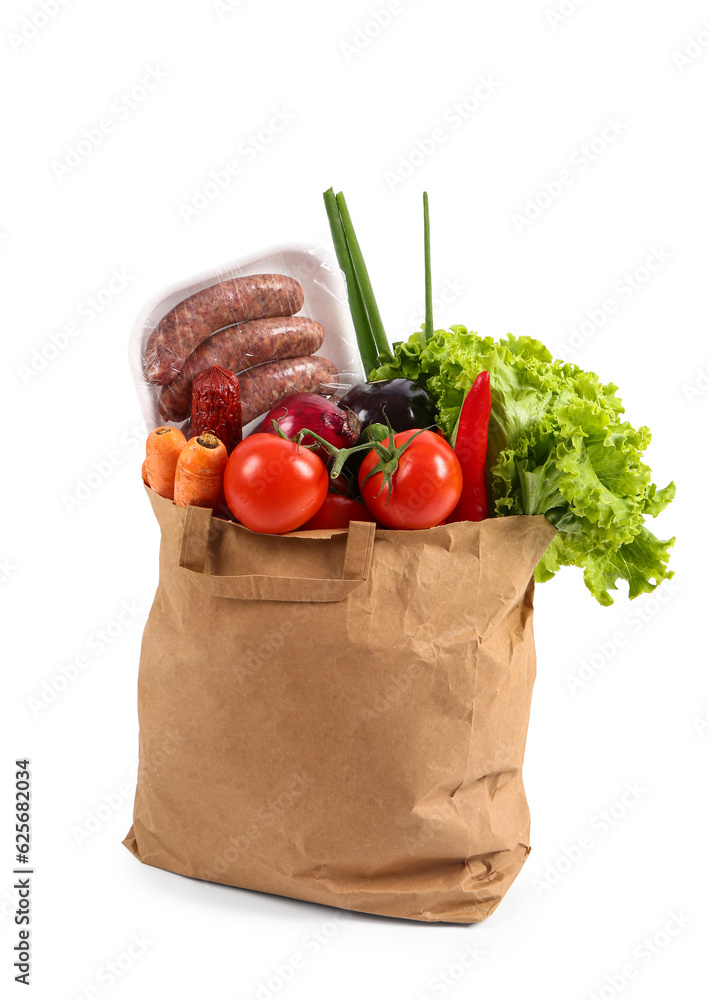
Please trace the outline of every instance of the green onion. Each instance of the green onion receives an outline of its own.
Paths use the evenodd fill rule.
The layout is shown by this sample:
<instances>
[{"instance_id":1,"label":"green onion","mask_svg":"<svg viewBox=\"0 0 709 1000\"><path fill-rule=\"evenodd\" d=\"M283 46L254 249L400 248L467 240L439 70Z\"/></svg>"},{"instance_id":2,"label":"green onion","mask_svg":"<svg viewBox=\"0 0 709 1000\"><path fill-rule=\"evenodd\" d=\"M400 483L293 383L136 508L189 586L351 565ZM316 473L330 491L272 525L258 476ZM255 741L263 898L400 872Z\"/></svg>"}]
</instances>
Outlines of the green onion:
<instances>
[{"instance_id":1,"label":"green onion","mask_svg":"<svg viewBox=\"0 0 709 1000\"><path fill-rule=\"evenodd\" d=\"M360 354L366 377L377 367L378 351L367 314L358 280L334 190L331 188L323 194L333 241L339 265L345 276L350 309Z\"/></svg>"},{"instance_id":2,"label":"green onion","mask_svg":"<svg viewBox=\"0 0 709 1000\"><path fill-rule=\"evenodd\" d=\"M360 288L375 345L380 354L389 350L389 344L380 315L367 270L343 194L340 192L336 197L353 266Z\"/></svg>"},{"instance_id":3,"label":"green onion","mask_svg":"<svg viewBox=\"0 0 709 1000\"><path fill-rule=\"evenodd\" d=\"M424 342L430 340L434 333L433 318L430 238L430 228L428 195L425 191L423 195L424 217L424 245L425 267L425 313Z\"/></svg>"}]
</instances>

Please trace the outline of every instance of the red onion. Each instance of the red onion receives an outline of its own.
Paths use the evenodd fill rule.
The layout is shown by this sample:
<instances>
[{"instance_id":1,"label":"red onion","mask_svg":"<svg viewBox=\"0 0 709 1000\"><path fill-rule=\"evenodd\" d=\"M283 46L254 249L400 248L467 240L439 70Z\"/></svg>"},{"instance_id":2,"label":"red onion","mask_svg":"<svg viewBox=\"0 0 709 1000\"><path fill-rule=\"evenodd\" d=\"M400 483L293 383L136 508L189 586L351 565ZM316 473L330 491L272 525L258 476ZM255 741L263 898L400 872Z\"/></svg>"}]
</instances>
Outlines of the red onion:
<instances>
[{"instance_id":1,"label":"red onion","mask_svg":"<svg viewBox=\"0 0 709 1000\"><path fill-rule=\"evenodd\" d=\"M338 406L328 398L314 393L297 393L282 399L266 416L259 430L264 433L276 433L272 421L277 420L281 431L291 439L301 430L306 428L315 432L335 447L344 448L353 446L359 437L361 429L360 421L352 411ZM322 446L312 450L326 461L330 457ZM307 435L302 443L309 444Z\"/></svg>"}]
</instances>

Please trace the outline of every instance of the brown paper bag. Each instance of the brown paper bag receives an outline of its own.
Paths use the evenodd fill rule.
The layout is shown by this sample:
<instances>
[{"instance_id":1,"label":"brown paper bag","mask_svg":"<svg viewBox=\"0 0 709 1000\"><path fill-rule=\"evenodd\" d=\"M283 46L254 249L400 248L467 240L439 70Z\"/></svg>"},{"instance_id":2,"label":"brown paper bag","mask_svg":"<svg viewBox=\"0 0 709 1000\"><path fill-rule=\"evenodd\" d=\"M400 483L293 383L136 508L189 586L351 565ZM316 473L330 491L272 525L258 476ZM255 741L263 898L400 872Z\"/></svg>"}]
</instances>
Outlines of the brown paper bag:
<instances>
[{"instance_id":1,"label":"brown paper bag","mask_svg":"<svg viewBox=\"0 0 709 1000\"><path fill-rule=\"evenodd\" d=\"M476 922L494 911L529 853L529 816L521 774L535 666L532 626L533 568L555 533L544 517L507 517L408 532L377 530L369 523L353 523L347 531L260 535L197 508L181 509L148 490L162 532L159 586L144 633L139 676L140 760L133 826L124 843L144 863L193 877L365 912L430 921Z\"/></svg>"}]
</instances>

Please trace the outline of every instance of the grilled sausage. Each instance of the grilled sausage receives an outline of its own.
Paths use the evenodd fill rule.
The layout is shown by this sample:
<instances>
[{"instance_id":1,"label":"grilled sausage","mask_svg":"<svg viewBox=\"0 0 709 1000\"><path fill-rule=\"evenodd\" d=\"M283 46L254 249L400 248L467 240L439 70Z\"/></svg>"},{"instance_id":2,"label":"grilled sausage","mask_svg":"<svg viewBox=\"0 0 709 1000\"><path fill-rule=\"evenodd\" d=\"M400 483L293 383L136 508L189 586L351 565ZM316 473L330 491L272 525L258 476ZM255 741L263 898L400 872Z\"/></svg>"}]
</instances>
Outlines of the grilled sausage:
<instances>
[{"instance_id":1,"label":"grilled sausage","mask_svg":"<svg viewBox=\"0 0 709 1000\"><path fill-rule=\"evenodd\" d=\"M163 317L150 335L147 343L144 366L145 377L151 384L164 385L173 379L180 371L189 355L211 334L229 325L266 317L291 316L303 307L304 297L302 287L296 279L276 274L260 274L230 279L216 284L195 293L180 302Z\"/></svg>"},{"instance_id":2,"label":"grilled sausage","mask_svg":"<svg viewBox=\"0 0 709 1000\"><path fill-rule=\"evenodd\" d=\"M267 412L284 397L301 392L321 392L323 387L334 386L337 382L337 374L335 366L329 361L321 357L302 357L284 361L270 362L238 374L241 392L242 416L244 426L253 419Z\"/></svg>"},{"instance_id":3,"label":"grilled sausage","mask_svg":"<svg viewBox=\"0 0 709 1000\"><path fill-rule=\"evenodd\" d=\"M185 419L190 413L193 380L203 371L215 364L237 373L272 360L300 357L314 353L322 346L324 334L322 326L313 320L303 317L280 317L255 320L224 329L203 341L187 360L178 375L160 390L158 406L162 419L178 421Z\"/></svg>"}]
</instances>

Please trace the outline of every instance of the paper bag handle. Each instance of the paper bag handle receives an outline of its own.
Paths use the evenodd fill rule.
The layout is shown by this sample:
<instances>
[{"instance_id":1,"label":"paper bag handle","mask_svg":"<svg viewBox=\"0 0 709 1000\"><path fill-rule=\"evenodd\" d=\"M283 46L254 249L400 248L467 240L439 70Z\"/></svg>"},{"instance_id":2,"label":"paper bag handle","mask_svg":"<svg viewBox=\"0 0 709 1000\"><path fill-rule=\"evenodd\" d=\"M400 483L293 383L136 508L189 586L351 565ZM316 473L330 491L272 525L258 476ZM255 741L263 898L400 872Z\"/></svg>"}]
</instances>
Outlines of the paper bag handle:
<instances>
[{"instance_id":1,"label":"paper bag handle","mask_svg":"<svg viewBox=\"0 0 709 1000\"><path fill-rule=\"evenodd\" d=\"M367 580L370 572L376 525L370 522L351 522L348 530L342 574L340 578L322 579L259 575L252 574L229 576L212 575L204 571L212 514L211 510L190 506L186 510L179 561L179 565L199 589L210 596L240 600L307 602L339 602Z\"/></svg>"}]
</instances>

